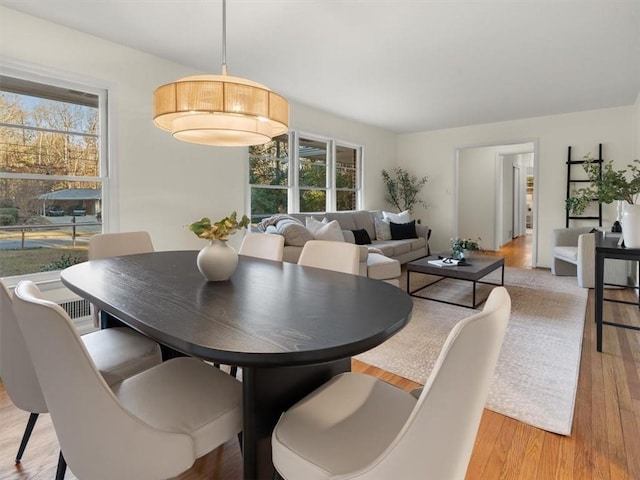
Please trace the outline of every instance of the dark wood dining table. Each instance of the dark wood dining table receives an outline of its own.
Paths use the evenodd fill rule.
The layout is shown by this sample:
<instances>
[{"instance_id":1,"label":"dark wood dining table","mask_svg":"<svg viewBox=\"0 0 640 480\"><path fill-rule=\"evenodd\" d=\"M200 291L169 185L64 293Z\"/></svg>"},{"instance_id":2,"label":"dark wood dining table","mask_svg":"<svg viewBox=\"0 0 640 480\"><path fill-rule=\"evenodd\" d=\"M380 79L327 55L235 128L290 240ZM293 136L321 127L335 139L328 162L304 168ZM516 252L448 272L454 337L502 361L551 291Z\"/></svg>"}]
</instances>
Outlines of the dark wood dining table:
<instances>
[{"instance_id":1,"label":"dark wood dining table","mask_svg":"<svg viewBox=\"0 0 640 480\"><path fill-rule=\"evenodd\" d=\"M61 271L62 282L73 291L132 328L181 353L214 362L242 367L243 397L243 474L245 479L271 479L273 474L271 455L271 433L281 413L336 374L350 370L352 356L375 347L402 329L410 320L413 304L406 292L389 284L364 277L240 256L238 267L229 281L208 283L196 268L197 251L167 251L88 261Z\"/></svg>"}]
</instances>

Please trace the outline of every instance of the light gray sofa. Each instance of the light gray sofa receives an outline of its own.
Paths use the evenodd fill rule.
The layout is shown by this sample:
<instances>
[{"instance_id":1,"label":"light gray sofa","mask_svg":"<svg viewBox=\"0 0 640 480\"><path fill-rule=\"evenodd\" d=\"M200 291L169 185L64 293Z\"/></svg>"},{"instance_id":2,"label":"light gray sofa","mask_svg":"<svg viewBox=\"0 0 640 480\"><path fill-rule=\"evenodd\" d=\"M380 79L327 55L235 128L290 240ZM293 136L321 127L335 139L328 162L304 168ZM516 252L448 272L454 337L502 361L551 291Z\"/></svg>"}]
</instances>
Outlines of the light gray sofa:
<instances>
[{"instance_id":1,"label":"light gray sofa","mask_svg":"<svg viewBox=\"0 0 640 480\"><path fill-rule=\"evenodd\" d=\"M431 231L426 225L416 225L417 238L401 240L377 240L376 235L375 222L376 218L382 221L382 210L361 210L356 211L329 212L323 213L292 213L287 215L296 219L304 225L307 217L312 217L321 222L325 217L329 222L335 220L339 223L346 241L355 243L353 232L355 230L365 229L373 243L369 245L361 245L360 274L371 278L383 280L397 279L400 275L400 265L429 254L428 241ZM266 231L272 233L279 233L285 235L285 243L283 261L297 263L304 244L304 240L292 237L280 228L276 228L272 225Z\"/></svg>"}]
</instances>

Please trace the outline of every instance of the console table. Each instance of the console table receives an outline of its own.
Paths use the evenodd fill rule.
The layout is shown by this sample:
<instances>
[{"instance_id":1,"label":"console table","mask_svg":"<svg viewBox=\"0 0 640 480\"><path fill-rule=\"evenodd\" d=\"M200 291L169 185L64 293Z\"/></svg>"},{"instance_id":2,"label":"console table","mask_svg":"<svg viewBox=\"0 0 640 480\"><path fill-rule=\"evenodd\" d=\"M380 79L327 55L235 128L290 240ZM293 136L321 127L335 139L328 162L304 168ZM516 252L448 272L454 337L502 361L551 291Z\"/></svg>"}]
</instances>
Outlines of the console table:
<instances>
[{"instance_id":1,"label":"console table","mask_svg":"<svg viewBox=\"0 0 640 480\"><path fill-rule=\"evenodd\" d=\"M634 305L640 307L640 299L635 302L604 298L604 267L605 259L610 259L625 260L635 262L640 261L640 249L634 249L618 246L619 236L607 236L603 238L601 234L596 234L595 265L595 319L597 326L597 351L602 352L602 326L607 325L637 330L640 330L640 327L607 321L603 320L603 313L604 301ZM618 286L628 287L628 285L615 285Z\"/></svg>"}]
</instances>

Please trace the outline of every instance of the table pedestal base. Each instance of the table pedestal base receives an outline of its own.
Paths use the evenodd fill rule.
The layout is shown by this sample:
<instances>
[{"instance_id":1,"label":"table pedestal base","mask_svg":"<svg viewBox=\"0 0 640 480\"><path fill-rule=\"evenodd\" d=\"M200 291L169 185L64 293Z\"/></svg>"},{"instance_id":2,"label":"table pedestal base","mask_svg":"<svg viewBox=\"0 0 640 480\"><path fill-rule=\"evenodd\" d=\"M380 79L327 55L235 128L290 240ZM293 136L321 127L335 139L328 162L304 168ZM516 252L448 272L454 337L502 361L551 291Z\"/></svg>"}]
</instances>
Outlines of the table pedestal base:
<instances>
[{"instance_id":1,"label":"table pedestal base","mask_svg":"<svg viewBox=\"0 0 640 480\"><path fill-rule=\"evenodd\" d=\"M243 367L243 449L244 479L261 480L272 480L274 471L271 454L271 434L282 413L304 397L339 373L351 371L351 357L337 361L312 365L267 368Z\"/></svg>"}]
</instances>

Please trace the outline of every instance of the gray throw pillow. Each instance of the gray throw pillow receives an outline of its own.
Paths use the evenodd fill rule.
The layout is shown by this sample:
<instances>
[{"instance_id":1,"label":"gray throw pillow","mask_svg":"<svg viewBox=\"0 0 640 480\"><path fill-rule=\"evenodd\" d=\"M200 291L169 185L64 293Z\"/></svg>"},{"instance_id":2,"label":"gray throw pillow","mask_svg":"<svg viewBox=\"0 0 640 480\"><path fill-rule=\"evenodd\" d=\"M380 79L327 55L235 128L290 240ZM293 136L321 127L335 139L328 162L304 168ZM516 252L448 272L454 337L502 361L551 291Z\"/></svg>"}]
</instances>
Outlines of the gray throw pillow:
<instances>
[{"instance_id":1,"label":"gray throw pillow","mask_svg":"<svg viewBox=\"0 0 640 480\"><path fill-rule=\"evenodd\" d=\"M313 240L313 236L302 224L294 222L279 222L276 227L279 234L284 236L285 240L285 246L293 246L302 247L308 240Z\"/></svg>"}]
</instances>

